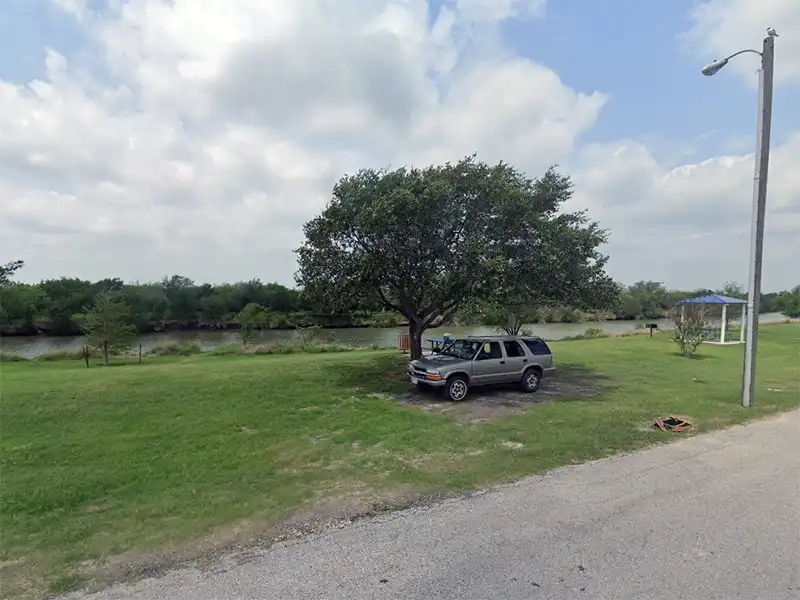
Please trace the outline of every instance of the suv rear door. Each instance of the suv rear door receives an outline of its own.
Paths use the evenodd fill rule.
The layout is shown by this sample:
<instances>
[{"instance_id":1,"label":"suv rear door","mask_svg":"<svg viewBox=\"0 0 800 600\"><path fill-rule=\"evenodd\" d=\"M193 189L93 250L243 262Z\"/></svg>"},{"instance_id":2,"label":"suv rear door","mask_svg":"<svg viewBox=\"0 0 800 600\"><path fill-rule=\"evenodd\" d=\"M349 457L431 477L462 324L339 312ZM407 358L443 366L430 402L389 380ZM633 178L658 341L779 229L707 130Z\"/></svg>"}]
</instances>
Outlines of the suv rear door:
<instances>
[{"instance_id":1,"label":"suv rear door","mask_svg":"<svg viewBox=\"0 0 800 600\"><path fill-rule=\"evenodd\" d=\"M504 340L503 345L506 357L506 362L503 381L512 382L521 380L524 369L528 366L528 358L524 348L518 340Z\"/></svg>"},{"instance_id":2,"label":"suv rear door","mask_svg":"<svg viewBox=\"0 0 800 600\"><path fill-rule=\"evenodd\" d=\"M547 345L543 340L536 338L526 338L522 340L532 355L533 355L533 362L541 366L544 371L552 368L553 363L551 351Z\"/></svg>"}]
</instances>

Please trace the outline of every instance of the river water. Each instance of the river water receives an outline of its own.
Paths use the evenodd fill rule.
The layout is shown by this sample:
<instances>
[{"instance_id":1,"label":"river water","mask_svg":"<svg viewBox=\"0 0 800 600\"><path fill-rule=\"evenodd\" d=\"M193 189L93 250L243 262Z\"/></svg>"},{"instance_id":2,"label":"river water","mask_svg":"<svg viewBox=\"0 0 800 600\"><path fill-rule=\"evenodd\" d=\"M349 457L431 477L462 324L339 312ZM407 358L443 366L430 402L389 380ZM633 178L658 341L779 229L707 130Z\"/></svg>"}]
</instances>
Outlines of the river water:
<instances>
[{"instance_id":1,"label":"river water","mask_svg":"<svg viewBox=\"0 0 800 600\"><path fill-rule=\"evenodd\" d=\"M589 328L598 327L608 334L617 334L632 331L646 323L657 323L660 329L669 329L669 322L664 320L589 322L573 324L558 323L546 324L533 324L525 327L546 340L562 339L584 333ZM217 347L241 342L237 330L227 331L205 331L154 333L142 335L131 345L136 349L141 341L144 353L156 346L174 342L196 342L205 352ZM0 337L0 351L32 358L49 352L79 349L83 342L80 336L70 337L28 336L24 337ZM406 333L408 328L349 328L323 330L323 334L330 342L348 345L396 347L398 333ZM439 337L448 332L454 337L470 335L483 335L496 333L492 327L443 327L426 331L423 337ZM296 330L270 330L255 334L254 344L266 344L280 342L297 342L301 336ZM786 318L777 313L761 314L760 322L777 322Z\"/></svg>"}]
</instances>

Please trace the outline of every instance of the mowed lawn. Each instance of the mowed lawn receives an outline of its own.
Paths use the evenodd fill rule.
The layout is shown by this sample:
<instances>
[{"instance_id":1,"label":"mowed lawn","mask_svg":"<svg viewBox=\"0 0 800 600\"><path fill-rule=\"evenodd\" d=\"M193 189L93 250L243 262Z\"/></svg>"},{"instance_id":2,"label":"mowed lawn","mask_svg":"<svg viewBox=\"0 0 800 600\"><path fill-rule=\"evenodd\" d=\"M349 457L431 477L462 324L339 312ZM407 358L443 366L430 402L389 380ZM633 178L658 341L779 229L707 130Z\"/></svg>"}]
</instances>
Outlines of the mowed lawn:
<instances>
[{"instance_id":1,"label":"mowed lawn","mask_svg":"<svg viewBox=\"0 0 800 600\"><path fill-rule=\"evenodd\" d=\"M116 577L146 572L147 555L196 556L227 544L268 536L276 522L330 501L342 502L465 490L680 437L650 429L653 418L674 414L690 417L702 432L800 406L800 325L762 325L759 347L757 402L749 412L738 407L743 347L701 346L699 359L682 359L666 334L551 343L557 364L595 379L605 390L594 398L547 401L498 420L472 425L409 407L377 393L408 390L402 374L403 356L391 351L232 357L197 356L87 369L81 362L0 364L2 477L1 557L3 597L37 597L79 586L117 570Z\"/></svg>"}]
</instances>

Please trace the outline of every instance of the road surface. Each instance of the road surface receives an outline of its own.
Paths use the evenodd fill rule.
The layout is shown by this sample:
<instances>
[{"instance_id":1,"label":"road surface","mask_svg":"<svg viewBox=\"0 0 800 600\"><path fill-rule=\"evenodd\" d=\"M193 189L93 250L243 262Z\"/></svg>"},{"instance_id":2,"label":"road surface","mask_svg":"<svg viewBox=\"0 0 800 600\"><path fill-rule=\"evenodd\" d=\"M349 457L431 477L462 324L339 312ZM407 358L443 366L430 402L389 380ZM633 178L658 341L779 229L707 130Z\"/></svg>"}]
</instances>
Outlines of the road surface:
<instances>
[{"instance_id":1,"label":"road surface","mask_svg":"<svg viewBox=\"0 0 800 600\"><path fill-rule=\"evenodd\" d=\"M361 522L335 532L249 554L247 560L229 559L210 571L184 569L132 585L113 588L89 597L93 600L217 600L270 599L390 600L500 599L692 599L800 599L800 410L771 419L633 454L560 470L476 495Z\"/></svg>"}]
</instances>

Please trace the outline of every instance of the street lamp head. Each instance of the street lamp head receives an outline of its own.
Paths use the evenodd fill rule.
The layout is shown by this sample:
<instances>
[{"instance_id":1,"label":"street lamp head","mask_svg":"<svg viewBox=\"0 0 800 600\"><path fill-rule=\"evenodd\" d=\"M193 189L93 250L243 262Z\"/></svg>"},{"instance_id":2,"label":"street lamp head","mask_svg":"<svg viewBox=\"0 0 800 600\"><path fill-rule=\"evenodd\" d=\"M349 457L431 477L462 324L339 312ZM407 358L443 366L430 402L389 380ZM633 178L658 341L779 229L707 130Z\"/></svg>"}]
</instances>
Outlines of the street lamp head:
<instances>
[{"instance_id":1,"label":"street lamp head","mask_svg":"<svg viewBox=\"0 0 800 600\"><path fill-rule=\"evenodd\" d=\"M705 66L701 71L703 75L707 76L711 76L715 74L724 67L728 64L728 59L719 59Z\"/></svg>"}]
</instances>

